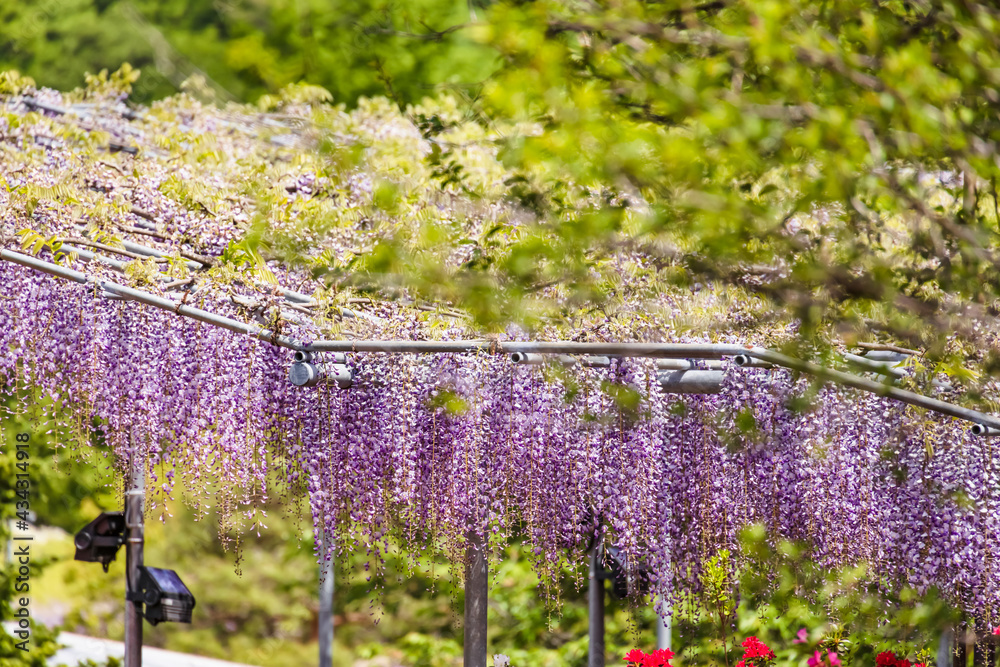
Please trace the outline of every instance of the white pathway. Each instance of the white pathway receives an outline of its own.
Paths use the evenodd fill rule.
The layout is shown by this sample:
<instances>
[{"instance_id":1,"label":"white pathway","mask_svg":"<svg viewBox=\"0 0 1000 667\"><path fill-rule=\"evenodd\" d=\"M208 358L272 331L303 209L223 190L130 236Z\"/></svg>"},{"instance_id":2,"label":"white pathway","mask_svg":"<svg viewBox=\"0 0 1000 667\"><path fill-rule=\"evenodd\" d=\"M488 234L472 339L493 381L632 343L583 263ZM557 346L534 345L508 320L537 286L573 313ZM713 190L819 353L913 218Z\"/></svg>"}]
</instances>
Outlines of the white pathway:
<instances>
[{"instance_id":1,"label":"white pathway","mask_svg":"<svg viewBox=\"0 0 1000 667\"><path fill-rule=\"evenodd\" d=\"M100 665L107 661L109 657L124 659L124 645L120 642L63 632L58 637L58 642L65 646L48 660L49 667L75 667L80 661L91 660ZM247 665L149 647L143 647L143 667L252 667ZM8 621L4 625L8 632L14 629Z\"/></svg>"},{"instance_id":2,"label":"white pathway","mask_svg":"<svg viewBox=\"0 0 1000 667\"><path fill-rule=\"evenodd\" d=\"M124 658L124 645L120 642L63 632L58 636L58 642L66 646L48 660L49 667L65 666L74 667L80 661L90 659L101 664L110 657ZM149 647L143 647L143 667L249 667L236 663Z\"/></svg>"},{"instance_id":3,"label":"white pathway","mask_svg":"<svg viewBox=\"0 0 1000 667\"><path fill-rule=\"evenodd\" d=\"M89 659L101 664L110 657L124 658L124 645L120 642L63 632L58 636L58 642L66 646L48 660L49 667L65 665L75 667L78 662ZM247 667L236 663L149 647L143 647L143 667Z\"/></svg>"}]
</instances>

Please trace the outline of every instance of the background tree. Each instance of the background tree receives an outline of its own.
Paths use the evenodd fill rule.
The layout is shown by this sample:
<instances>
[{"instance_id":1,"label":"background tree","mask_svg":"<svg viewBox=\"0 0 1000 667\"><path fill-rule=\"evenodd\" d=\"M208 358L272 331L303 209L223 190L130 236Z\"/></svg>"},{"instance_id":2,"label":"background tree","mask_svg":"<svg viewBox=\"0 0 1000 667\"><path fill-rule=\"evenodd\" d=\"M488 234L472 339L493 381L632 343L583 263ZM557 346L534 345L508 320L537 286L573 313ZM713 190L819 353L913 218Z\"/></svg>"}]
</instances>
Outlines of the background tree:
<instances>
[{"instance_id":1,"label":"background tree","mask_svg":"<svg viewBox=\"0 0 1000 667\"><path fill-rule=\"evenodd\" d=\"M81 84L84 71L115 70L126 60L146 73L131 97L141 103L177 92L184 79L200 74L209 81L221 102L231 99L253 102L262 94L273 93L291 83L306 82L328 88L336 102L353 104L357 97L388 93L401 103L416 102L442 84L464 90L480 82L494 69L494 53L458 29L483 10L461 0L419 0L415 2L356 0L331 5L317 0L213 1L194 0L29 0L0 7L0 69L15 67L42 85L67 90Z\"/></svg>"},{"instance_id":2,"label":"background tree","mask_svg":"<svg viewBox=\"0 0 1000 667\"><path fill-rule=\"evenodd\" d=\"M510 225L515 242L496 245L452 275L455 303L481 298L486 275L500 300L537 296L561 285L570 303L602 304L611 296L623 255L643 265L636 286L658 280L682 286L701 284L730 285L761 297L805 334L846 341L882 339L931 350L933 360L993 347L984 337L998 297L997 106L1000 14L992 3L960 1L829 2L752 0L697 3L620 1L497 3L475 33L502 54L503 69L484 84L485 115L535 124L502 137L505 160L524 174L510 190L536 216L534 225ZM950 335L972 345L944 344Z\"/></svg>"}]
</instances>

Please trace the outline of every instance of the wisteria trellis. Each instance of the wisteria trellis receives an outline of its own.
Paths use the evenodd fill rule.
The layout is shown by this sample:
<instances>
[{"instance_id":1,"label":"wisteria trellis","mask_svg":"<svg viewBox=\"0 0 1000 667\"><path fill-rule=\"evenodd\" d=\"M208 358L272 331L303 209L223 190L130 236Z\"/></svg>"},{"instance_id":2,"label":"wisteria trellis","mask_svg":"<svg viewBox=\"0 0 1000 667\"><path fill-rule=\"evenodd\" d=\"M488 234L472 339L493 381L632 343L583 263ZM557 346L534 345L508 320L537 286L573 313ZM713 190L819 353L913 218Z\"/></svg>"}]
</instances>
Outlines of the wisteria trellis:
<instances>
[{"instance_id":1,"label":"wisteria trellis","mask_svg":"<svg viewBox=\"0 0 1000 667\"><path fill-rule=\"evenodd\" d=\"M341 549L363 546L377 556L395 542L415 553L439 549L461 559L469 530L488 536L495 547L520 534L534 550L537 570L546 582L557 575L561 558L581 558L599 523L615 543L653 568L662 594L696 589L703 561L723 546L734 550L740 528L759 521L774 535L806 541L819 561L830 566L864 561L887 586L938 587L966 611L995 619L1000 612L1000 503L996 456L989 438L970 438L964 424L868 394L826 385L805 412L789 409L789 401L808 389L783 370L732 369L721 395L680 397L660 392L653 360L617 359L609 369L580 369L555 376L542 368L517 366L503 355L348 355L357 377L352 389L294 387L287 379L290 351L128 302L106 301L89 289L0 262L0 382L8 390L31 384L64 406L64 420L86 430L95 417L120 466L137 456L163 492L172 492L175 467L194 482L203 477L217 481L225 508L250 513L279 486L306 492L317 526L334 531ZM750 415L756 426L749 434L736 427ZM198 496L197 483L182 491Z\"/></svg>"}]
</instances>

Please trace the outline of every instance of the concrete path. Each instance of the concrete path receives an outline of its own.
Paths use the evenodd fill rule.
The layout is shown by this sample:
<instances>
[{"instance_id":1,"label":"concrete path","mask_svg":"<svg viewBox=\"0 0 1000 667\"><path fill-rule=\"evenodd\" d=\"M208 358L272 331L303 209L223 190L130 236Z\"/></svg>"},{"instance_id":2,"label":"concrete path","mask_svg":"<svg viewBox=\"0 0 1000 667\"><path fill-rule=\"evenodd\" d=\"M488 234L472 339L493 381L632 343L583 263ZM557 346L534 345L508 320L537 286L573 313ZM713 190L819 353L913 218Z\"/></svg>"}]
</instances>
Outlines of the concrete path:
<instances>
[{"instance_id":1,"label":"concrete path","mask_svg":"<svg viewBox=\"0 0 1000 667\"><path fill-rule=\"evenodd\" d=\"M46 662L51 667L75 667L80 661L91 660L102 666L111 656L122 660L124 656L124 644L120 642L72 633L61 632L58 637L58 642L65 646ZM143 646L143 667L254 667L249 665ZM14 624L6 621L3 626L9 633L15 629Z\"/></svg>"},{"instance_id":2,"label":"concrete path","mask_svg":"<svg viewBox=\"0 0 1000 667\"><path fill-rule=\"evenodd\" d=\"M59 635L58 642L67 646L48 660L48 666L53 667L64 665L75 667L78 662L89 659L101 664L110 657L124 658L124 645L120 642L101 639L65 632ZM149 647L143 647L143 667L249 667L241 664Z\"/></svg>"}]
</instances>

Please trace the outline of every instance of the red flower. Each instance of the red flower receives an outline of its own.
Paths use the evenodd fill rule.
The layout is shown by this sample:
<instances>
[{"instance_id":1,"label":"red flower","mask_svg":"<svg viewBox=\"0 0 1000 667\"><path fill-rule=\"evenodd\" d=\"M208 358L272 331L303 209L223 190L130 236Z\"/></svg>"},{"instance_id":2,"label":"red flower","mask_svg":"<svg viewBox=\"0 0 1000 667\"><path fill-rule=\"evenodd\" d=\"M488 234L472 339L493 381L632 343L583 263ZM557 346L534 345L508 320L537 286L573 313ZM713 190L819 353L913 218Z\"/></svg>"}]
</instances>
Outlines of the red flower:
<instances>
[{"instance_id":1,"label":"red flower","mask_svg":"<svg viewBox=\"0 0 1000 667\"><path fill-rule=\"evenodd\" d=\"M643 667L646 665L646 661L648 657L645 653L637 649L633 649L622 659L626 662L635 667Z\"/></svg>"},{"instance_id":2,"label":"red flower","mask_svg":"<svg viewBox=\"0 0 1000 667\"><path fill-rule=\"evenodd\" d=\"M1000 626L997 626L992 632L993 635L1000 635Z\"/></svg>"},{"instance_id":3,"label":"red flower","mask_svg":"<svg viewBox=\"0 0 1000 667\"><path fill-rule=\"evenodd\" d=\"M876 662L877 667L896 667L898 660L893 652L882 652L877 655Z\"/></svg>"},{"instance_id":4,"label":"red flower","mask_svg":"<svg viewBox=\"0 0 1000 667\"><path fill-rule=\"evenodd\" d=\"M749 636L741 643L745 653L742 657L744 662L748 661L752 664L757 664L766 663L775 659L775 653L755 636Z\"/></svg>"},{"instance_id":5,"label":"red flower","mask_svg":"<svg viewBox=\"0 0 1000 667\"><path fill-rule=\"evenodd\" d=\"M646 667L672 667L670 660L674 657L674 653L669 649L659 649L650 654L646 659Z\"/></svg>"}]
</instances>

